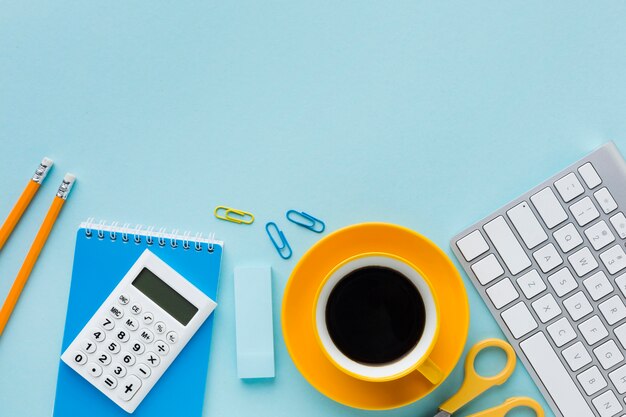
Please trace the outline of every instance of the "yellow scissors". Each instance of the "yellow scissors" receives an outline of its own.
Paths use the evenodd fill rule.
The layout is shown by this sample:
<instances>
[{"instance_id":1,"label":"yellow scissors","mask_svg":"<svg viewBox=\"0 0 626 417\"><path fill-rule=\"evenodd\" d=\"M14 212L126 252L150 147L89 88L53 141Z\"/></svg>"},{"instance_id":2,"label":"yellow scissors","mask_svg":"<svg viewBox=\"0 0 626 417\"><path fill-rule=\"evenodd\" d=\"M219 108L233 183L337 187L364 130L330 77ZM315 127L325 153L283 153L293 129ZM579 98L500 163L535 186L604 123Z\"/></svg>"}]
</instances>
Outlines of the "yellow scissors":
<instances>
[{"instance_id":1,"label":"yellow scissors","mask_svg":"<svg viewBox=\"0 0 626 417\"><path fill-rule=\"evenodd\" d=\"M448 417L491 387L502 384L510 377L514 370L516 362L516 355L511 345L501 339L486 339L474 345L467 354L465 365L465 378L459 390L449 399L441 405L435 417ZM478 354L483 350L491 347L499 348L505 352L507 361L503 369L496 375L488 377L482 376L475 369L475 360ZM545 417L544 411L538 402L528 397L511 397L498 406L473 414L467 417L503 417L511 410L518 407L527 407L535 411L537 417Z\"/></svg>"}]
</instances>

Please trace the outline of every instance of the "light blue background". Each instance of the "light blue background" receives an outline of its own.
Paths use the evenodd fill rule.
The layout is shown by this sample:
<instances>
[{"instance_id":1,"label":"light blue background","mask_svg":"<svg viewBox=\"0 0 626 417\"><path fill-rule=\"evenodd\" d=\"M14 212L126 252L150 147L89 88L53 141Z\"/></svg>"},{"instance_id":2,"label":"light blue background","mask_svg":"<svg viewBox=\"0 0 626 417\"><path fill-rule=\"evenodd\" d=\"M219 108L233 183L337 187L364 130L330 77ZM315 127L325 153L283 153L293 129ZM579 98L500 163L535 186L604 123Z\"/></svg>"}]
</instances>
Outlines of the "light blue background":
<instances>
[{"instance_id":1,"label":"light blue background","mask_svg":"<svg viewBox=\"0 0 626 417\"><path fill-rule=\"evenodd\" d=\"M460 385L461 367L428 399L392 412L367 412L344 407L321 395L302 378L287 355L279 325L280 302L289 273L303 252L320 237L285 221L283 214L289 208L303 209L326 220L330 231L354 223L376 220L402 224L427 235L448 252L448 238L611 138L626 152L626 2L512 1L295 2L137 1L127 2L0 0L0 218L9 211L42 156L54 157L56 166L0 256L0 297L7 293L64 172L73 171L79 179L0 342L0 416L46 416L51 415L77 223L89 217L216 233L226 243L204 416L427 416ZM274 278L277 379L246 384L236 377L232 267L243 265L272 265ZM459 415L497 404L510 395L540 395L521 366L507 384L493 390ZM466 278L472 313L469 343L501 333ZM267 220L279 221L294 248L294 258L285 262L276 255L262 228ZM258 219L250 228L216 220L211 212L218 203L253 211Z\"/></svg>"}]
</instances>

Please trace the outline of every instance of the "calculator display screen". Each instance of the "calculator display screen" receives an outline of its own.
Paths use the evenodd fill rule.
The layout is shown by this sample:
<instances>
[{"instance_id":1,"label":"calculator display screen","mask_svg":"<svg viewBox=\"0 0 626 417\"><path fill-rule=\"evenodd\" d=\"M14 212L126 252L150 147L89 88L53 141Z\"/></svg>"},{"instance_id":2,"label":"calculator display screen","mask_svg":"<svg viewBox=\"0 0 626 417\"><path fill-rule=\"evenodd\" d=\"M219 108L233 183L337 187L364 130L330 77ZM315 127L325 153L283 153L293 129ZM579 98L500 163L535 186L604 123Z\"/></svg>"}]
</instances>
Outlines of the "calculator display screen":
<instances>
[{"instance_id":1,"label":"calculator display screen","mask_svg":"<svg viewBox=\"0 0 626 417\"><path fill-rule=\"evenodd\" d=\"M139 290L158 305L183 325L187 325L199 309L192 304L156 275L147 268L143 268L131 284Z\"/></svg>"}]
</instances>

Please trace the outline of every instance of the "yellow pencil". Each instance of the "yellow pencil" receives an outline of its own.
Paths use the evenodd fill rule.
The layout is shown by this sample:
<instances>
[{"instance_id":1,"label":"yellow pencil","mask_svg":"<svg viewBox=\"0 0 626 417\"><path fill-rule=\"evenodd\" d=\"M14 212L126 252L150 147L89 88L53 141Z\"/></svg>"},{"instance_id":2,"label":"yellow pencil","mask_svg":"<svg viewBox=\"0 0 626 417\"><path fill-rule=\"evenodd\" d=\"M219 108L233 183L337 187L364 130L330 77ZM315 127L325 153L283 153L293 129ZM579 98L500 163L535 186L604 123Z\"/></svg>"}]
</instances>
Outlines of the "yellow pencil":
<instances>
[{"instance_id":1,"label":"yellow pencil","mask_svg":"<svg viewBox=\"0 0 626 417\"><path fill-rule=\"evenodd\" d=\"M75 180L75 176L69 173L65 175L62 183L57 192L51 205L19 272L14 282L0 311L0 335L2 334L5 327L16 304L30 274L45 243L62 208Z\"/></svg>"},{"instance_id":2,"label":"yellow pencil","mask_svg":"<svg viewBox=\"0 0 626 417\"><path fill-rule=\"evenodd\" d=\"M52 160L48 158L44 158L37 169L8 216L0 229L0 251L7 240L39 188L53 164Z\"/></svg>"}]
</instances>

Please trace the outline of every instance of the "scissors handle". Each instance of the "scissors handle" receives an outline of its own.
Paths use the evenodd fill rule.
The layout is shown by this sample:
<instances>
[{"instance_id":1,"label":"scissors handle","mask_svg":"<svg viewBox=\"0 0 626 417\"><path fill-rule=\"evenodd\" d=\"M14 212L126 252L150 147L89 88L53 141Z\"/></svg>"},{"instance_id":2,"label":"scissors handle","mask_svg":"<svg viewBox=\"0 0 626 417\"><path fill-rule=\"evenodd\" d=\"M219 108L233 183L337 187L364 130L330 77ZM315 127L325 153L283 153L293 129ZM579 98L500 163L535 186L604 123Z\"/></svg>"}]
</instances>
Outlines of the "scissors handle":
<instances>
[{"instance_id":1,"label":"scissors handle","mask_svg":"<svg viewBox=\"0 0 626 417\"><path fill-rule=\"evenodd\" d=\"M475 344L468 352L465 363L465 378L459 390L453 396L440 406L440 409L452 414L453 413L491 387L504 383L514 371L516 360L516 356L514 351L510 344L500 339L496 339L492 338L481 341ZM482 350L492 347L499 348L505 352L507 359L505 366L500 372L493 376L482 376L475 370L475 359Z\"/></svg>"},{"instance_id":2,"label":"scissors handle","mask_svg":"<svg viewBox=\"0 0 626 417\"><path fill-rule=\"evenodd\" d=\"M543 408L535 400L528 397L513 397L508 399L500 405L469 416L467 417L503 417L511 410L518 407L527 407L533 410L537 417L543 417L545 416Z\"/></svg>"}]
</instances>

